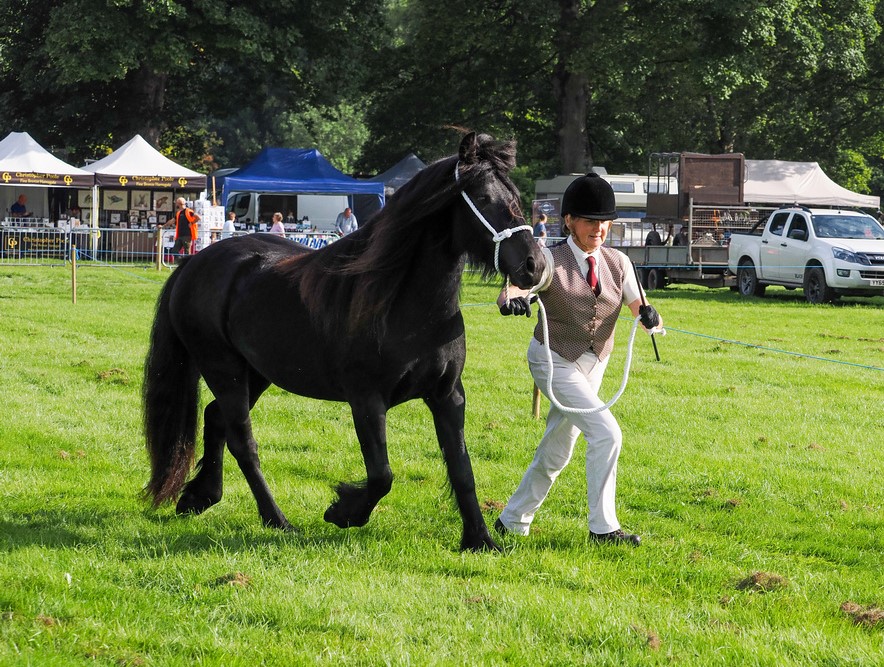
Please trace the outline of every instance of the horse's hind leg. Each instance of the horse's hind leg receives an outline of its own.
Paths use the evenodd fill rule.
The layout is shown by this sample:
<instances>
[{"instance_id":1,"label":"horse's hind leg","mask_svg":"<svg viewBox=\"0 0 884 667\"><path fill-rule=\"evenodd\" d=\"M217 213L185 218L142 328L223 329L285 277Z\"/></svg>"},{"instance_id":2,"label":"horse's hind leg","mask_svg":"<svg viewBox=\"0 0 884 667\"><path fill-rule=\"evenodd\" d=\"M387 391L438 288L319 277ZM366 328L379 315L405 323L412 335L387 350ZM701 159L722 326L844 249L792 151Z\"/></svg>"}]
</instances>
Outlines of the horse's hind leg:
<instances>
[{"instance_id":1,"label":"horse's hind leg","mask_svg":"<svg viewBox=\"0 0 884 667\"><path fill-rule=\"evenodd\" d=\"M199 514L221 500L223 491L223 458L226 439L225 433L226 427L220 405L217 400L213 400L207 406L204 412L204 454L198 465L198 471L194 478L185 486L176 508L177 513L190 513ZM269 381L252 371L249 378L249 407L253 407L260 396L269 386Z\"/></svg>"},{"instance_id":2,"label":"horse's hind leg","mask_svg":"<svg viewBox=\"0 0 884 667\"><path fill-rule=\"evenodd\" d=\"M223 488L223 457L225 441L225 427L219 404L215 399L206 406L204 413L204 455L197 465L197 475L185 485L175 510L180 514L190 513L199 514L221 500Z\"/></svg>"},{"instance_id":3,"label":"horse's hind leg","mask_svg":"<svg viewBox=\"0 0 884 667\"><path fill-rule=\"evenodd\" d=\"M490 535L478 504L475 488L475 482L470 459L464 439L464 425L465 395L462 384L459 380L457 385L450 395L440 398L436 397L426 398L425 401L432 413L439 443L444 457L452 490L456 499L463 523L461 549L477 551L486 549L501 550Z\"/></svg>"},{"instance_id":4,"label":"horse's hind leg","mask_svg":"<svg viewBox=\"0 0 884 667\"><path fill-rule=\"evenodd\" d=\"M393 476L388 460L386 438L386 406L379 399L351 403L351 409L357 434L367 471L367 480L362 484L341 483L336 488L339 498L325 511L324 520L343 528L363 526L368 522L371 512L377 504L391 489Z\"/></svg>"}]
</instances>

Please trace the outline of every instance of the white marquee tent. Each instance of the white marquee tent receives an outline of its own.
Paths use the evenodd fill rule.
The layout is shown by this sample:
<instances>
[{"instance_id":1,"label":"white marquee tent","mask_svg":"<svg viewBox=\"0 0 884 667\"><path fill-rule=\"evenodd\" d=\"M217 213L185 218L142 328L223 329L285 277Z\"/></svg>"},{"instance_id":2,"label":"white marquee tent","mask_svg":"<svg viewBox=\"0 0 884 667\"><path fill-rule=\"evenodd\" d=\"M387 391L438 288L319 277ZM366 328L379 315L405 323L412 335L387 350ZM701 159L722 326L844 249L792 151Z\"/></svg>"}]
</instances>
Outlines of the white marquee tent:
<instances>
[{"instance_id":1,"label":"white marquee tent","mask_svg":"<svg viewBox=\"0 0 884 667\"><path fill-rule=\"evenodd\" d=\"M800 204L808 206L839 207L837 206L878 209L880 205L880 197L855 193L837 184L827 176L816 162L792 162L776 160L750 160L746 159L747 179L744 184L744 201L749 204Z\"/></svg>"},{"instance_id":2,"label":"white marquee tent","mask_svg":"<svg viewBox=\"0 0 884 667\"><path fill-rule=\"evenodd\" d=\"M156 150L140 135L135 135L132 139L101 160L86 165L84 169L94 174L98 186L105 187L150 189L155 188L170 188L196 192L204 190L206 186L206 176L179 165Z\"/></svg>"},{"instance_id":3,"label":"white marquee tent","mask_svg":"<svg viewBox=\"0 0 884 667\"><path fill-rule=\"evenodd\" d=\"M0 142L0 186L0 205L4 214L22 193L28 197L28 206L38 218L49 218L48 189L54 187L92 188L94 180L94 174L70 165L48 152L26 132L12 132Z\"/></svg>"}]
</instances>

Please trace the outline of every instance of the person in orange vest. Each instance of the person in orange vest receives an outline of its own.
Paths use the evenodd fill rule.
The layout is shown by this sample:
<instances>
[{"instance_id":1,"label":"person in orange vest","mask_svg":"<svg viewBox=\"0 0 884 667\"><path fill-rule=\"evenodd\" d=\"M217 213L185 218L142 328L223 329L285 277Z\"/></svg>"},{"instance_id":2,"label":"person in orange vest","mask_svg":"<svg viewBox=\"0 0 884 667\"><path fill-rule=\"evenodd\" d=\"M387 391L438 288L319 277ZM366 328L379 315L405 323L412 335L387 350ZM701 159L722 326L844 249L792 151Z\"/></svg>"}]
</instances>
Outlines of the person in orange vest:
<instances>
[{"instance_id":1,"label":"person in orange vest","mask_svg":"<svg viewBox=\"0 0 884 667\"><path fill-rule=\"evenodd\" d=\"M177 209L173 218L166 226L171 226L174 222L175 228L175 241L171 253L179 253L187 255L192 254L192 245L197 235L198 222L202 219L191 209L186 206L186 201L183 197L179 197L176 201Z\"/></svg>"}]
</instances>

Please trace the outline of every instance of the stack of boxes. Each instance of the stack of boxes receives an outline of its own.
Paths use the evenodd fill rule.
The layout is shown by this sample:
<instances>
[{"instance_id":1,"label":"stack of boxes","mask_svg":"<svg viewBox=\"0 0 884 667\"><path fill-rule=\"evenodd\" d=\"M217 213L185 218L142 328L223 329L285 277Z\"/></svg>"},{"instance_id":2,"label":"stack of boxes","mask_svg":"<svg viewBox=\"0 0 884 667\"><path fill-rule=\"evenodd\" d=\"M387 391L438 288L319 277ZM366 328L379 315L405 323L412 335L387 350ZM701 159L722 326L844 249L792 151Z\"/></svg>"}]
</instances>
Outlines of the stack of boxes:
<instances>
[{"instance_id":1,"label":"stack of boxes","mask_svg":"<svg viewBox=\"0 0 884 667\"><path fill-rule=\"evenodd\" d=\"M194 251L207 247L212 241L218 239L224 222L225 208L222 206L213 206L208 199L199 199L194 202L193 210L200 217L199 230L195 245Z\"/></svg>"}]
</instances>

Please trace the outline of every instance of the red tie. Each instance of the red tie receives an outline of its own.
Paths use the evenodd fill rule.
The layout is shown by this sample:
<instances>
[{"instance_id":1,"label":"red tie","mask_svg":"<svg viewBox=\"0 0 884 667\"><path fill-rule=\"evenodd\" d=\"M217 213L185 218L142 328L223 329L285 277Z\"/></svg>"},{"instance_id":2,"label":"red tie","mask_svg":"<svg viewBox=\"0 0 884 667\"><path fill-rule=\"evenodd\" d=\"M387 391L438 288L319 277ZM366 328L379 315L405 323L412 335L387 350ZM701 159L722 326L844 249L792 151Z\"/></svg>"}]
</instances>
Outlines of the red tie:
<instances>
[{"instance_id":1,"label":"red tie","mask_svg":"<svg viewBox=\"0 0 884 667\"><path fill-rule=\"evenodd\" d=\"M589 268L586 279L591 288L597 297L600 293L600 287L596 273L595 266L596 268L596 261L593 256L589 256L588 259Z\"/></svg>"}]
</instances>

